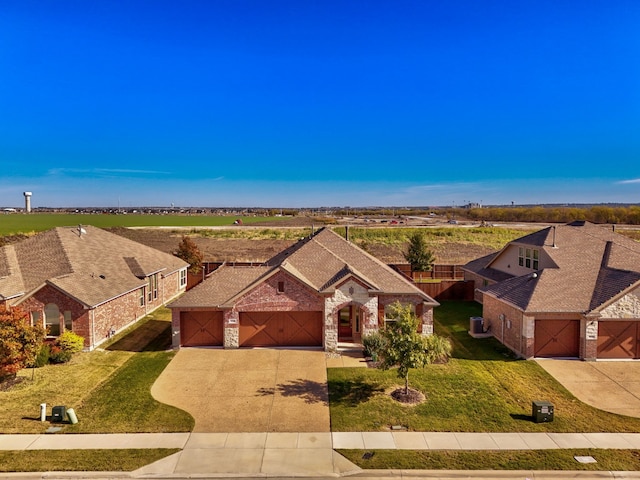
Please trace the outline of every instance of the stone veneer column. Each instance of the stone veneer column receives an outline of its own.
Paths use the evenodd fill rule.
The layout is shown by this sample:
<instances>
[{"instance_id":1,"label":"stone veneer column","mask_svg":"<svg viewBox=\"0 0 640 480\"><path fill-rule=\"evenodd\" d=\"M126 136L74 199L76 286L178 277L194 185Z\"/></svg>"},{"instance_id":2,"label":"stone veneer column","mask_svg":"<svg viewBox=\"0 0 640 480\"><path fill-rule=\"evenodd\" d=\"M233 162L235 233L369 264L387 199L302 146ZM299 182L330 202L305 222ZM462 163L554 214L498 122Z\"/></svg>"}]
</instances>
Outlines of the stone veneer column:
<instances>
[{"instance_id":1,"label":"stone veneer column","mask_svg":"<svg viewBox=\"0 0 640 480\"><path fill-rule=\"evenodd\" d=\"M423 303L422 307L421 324L421 333L424 335L429 336L434 333L433 318L433 309Z\"/></svg>"},{"instance_id":2,"label":"stone veneer column","mask_svg":"<svg viewBox=\"0 0 640 480\"><path fill-rule=\"evenodd\" d=\"M581 359L588 361L595 361L597 357L598 335L598 321L597 317L586 317L581 319L580 324L580 340L579 355Z\"/></svg>"},{"instance_id":3,"label":"stone veneer column","mask_svg":"<svg viewBox=\"0 0 640 480\"><path fill-rule=\"evenodd\" d=\"M239 313L235 311L229 310L224 311L224 348L239 348Z\"/></svg>"}]
</instances>

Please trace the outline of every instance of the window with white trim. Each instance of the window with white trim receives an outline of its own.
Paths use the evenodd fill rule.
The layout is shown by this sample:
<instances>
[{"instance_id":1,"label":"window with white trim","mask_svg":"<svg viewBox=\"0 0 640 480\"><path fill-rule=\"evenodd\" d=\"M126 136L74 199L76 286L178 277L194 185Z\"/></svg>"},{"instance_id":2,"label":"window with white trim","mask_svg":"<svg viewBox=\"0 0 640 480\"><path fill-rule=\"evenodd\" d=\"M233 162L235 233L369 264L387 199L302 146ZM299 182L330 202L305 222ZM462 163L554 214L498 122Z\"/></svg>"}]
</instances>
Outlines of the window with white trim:
<instances>
[{"instance_id":1,"label":"window with white trim","mask_svg":"<svg viewBox=\"0 0 640 480\"><path fill-rule=\"evenodd\" d=\"M141 306L141 307L145 305L145 287L141 287L139 290L139 306Z\"/></svg>"},{"instance_id":2,"label":"window with white trim","mask_svg":"<svg viewBox=\"0 0 640 480\"><path fill-rule=\"evenodd\" d=\"M67 331L72 331L72 315L71 311L67 310L63 313L64 319L64 330Z\"/></svg>"},{"instance_id":3,"label":"window with white trim","mask_svg":"<svg viewBox=\"0 0 640 480\"><path fill-rule=\"evenodd\" d=\"M180 271L180 275L179 286L182 287L186 286L187 284L187 270L185 269L181 270Z\"/></svg>"},{"instance_id":4,"label":"window with white trim","mask_svg":"<svg viewBox=\"0 0 640 480\"><path fill-rule=\"evenodd\" d=\"M148 277L148 291L147 298L150 303L157 298L158 294L158 275L157 273Z\"/></svg>"},{"instance_id":5,"label":"window with white trim","mask_svg":"<svg viewBox=\"0 0 640 480\"><path fill-rule=\"evenodd\" d=\"M539 269L539 249L534 249L522 247L519 247L519 255L518 262L519 266L521 266L535 270Z\"/></svg>"}]
</instances>

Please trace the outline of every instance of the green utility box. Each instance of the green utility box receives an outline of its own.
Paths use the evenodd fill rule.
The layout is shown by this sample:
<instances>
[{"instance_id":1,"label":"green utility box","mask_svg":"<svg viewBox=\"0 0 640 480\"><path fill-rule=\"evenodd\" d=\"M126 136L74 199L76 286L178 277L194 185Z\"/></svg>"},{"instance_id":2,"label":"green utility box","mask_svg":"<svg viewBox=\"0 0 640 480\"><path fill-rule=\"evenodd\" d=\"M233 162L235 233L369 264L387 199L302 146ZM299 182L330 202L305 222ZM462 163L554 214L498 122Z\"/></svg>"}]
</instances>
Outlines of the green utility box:
<instances>
[{"instance_id":1,"label":"green utility box","mask_svg":"<svg viewBox=\"0 0 640 480\"><path fill-rule=\"evenodd\" d=\"M52 409L51 422L54 422L59 423L64 421L65 417L65 410L66 412L65 406L54 406Z\"/></svg>"},{"instance_id":2,"label":"green utility box","mask_svg":"<svg viewBox=\"0 0 640 480\"><path fill-rule=\"evenodd\" d=\"M532 416L535 423L539 423L552 422L554 417L554 408L553 404L547 401L532 401Z\"/></svg>"}]
</instances>

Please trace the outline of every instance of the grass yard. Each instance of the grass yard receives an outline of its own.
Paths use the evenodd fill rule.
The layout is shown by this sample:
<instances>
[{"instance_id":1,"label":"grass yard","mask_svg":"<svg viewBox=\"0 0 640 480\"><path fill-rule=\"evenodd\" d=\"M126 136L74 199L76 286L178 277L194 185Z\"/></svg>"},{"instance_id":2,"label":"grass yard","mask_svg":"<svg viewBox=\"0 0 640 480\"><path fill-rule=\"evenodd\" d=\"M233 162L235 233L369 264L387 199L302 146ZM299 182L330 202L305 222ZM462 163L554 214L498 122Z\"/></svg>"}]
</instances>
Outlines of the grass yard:
<instances>
[{"instance_id":1,"label":"grass yard","mask_svg":"<svg viewBox=\"0 0 640 480\"><path fill-rule=\"evenodd\" d=\"M363 469L386 469L467 470L533 470L546 471L550 470L603 471L640 471L640 450L586 449L564 449L558 450L511 451L426 451L379 450L365 451L360 450L338 450L338 452ZM593 456L597 463L582 464L576 461L574 456Z\"/></svg>"},{"instance_id":2,"label":"grass yard","mask_svg":"<svg viewBox=\"0 0 640 480\"><path fill-rule=\"evenodd\" d=\"M167 349L170 344L170 326L168 309L158 309L126 332L119 335L102 349L87 353L77 354L68 364L50 365L37 369L24 369L19 374L24 380L9 390L0 392L0 401L3 406L3 414L0 418L0 432L5 433L43 433L51 424L39 420L39 405L47 402L49 410L56 404L74 408L79 421L77 425L59 424L66 433L172 432L191 431L195 422L190 415L183 411L155 401L150 394L151 385L176 353Z\"/></svg>"},{"instance_id":3,"label":"grass yard","mask_svg":"<svg viewBox=\"0 0 640 480\"><path fill-rule=\"evenodd\" d=\"M179 451L179 449L148 449L104 450L97 449L93 450L43 450L21 451L0 451L0 472L34 472L71 471L94 472L98 471L119 472L128 472L133 471Z\"/></svg>"},{"instance_id":4,"label":"grass yard","mask_svg":"<svg viewBox=\"0 0 640 480\"><path fill-rule=\"evenodd\" d=\"M482 315L480 306L472 302L444 302L434 311L437 333L450 337L454 346L453 358L445 365L431 365L424 369L411 370L410 386L424 393L427 401L415 406L403 406L384 393L402 383L394 371L341 368L328 369L328 375L332 431L384 431L395 425L401 425L412 431L529 432L640 432L640 419L621 416L601 411L580 402L534 362L514 359L509 350L493 339L474 339L468 335L469 317ZM531 402L535 400L549 400L555 405L554 421L550 423L534 423L531 419Z\"/></svg>"},{"instance_id":5,"label":"grass yard","mask_svg":"<svg viewBox=\"0 0 640 480\"><path fill-rule=\"evenodd\" d=\"M30 214L16 214L0 215L0 236L21 233L39 232L60 226L90 225L101 228L118 227L146 227L169 226L183 227L188 226L200 227L211 226L230 226L239 216L175 215L121 215L99 214L66 214L44 213L32 213ZM284 217L253 217L240 217L245 224L268 221L277 221Z\"/></svg>"}]
</instances>

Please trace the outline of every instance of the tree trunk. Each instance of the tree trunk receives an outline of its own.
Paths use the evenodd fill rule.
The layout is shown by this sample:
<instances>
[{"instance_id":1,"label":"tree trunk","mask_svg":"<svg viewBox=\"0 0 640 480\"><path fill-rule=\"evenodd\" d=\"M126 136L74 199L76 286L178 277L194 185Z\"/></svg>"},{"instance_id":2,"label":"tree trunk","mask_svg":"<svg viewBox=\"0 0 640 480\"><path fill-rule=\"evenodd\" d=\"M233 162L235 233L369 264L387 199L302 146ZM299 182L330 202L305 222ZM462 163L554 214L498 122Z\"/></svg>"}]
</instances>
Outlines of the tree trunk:
<instances>
[{"instance_id":1,"label":"tree trunk","mask_svg":"<svg viewBox=\"0 0 640 480\"><path fill-rule=\"evenodd\" d=\"M405 377L405 395L408 395L409 385L409 376L408 371Z\"/></svg>"}]
</instances>

